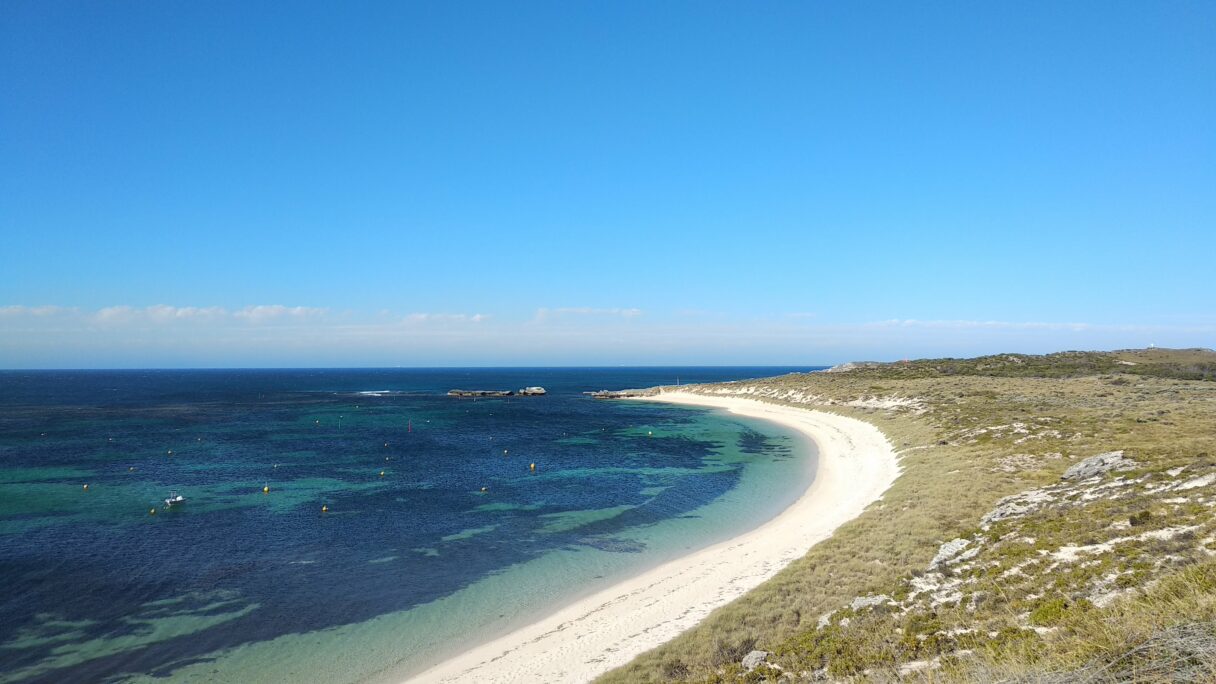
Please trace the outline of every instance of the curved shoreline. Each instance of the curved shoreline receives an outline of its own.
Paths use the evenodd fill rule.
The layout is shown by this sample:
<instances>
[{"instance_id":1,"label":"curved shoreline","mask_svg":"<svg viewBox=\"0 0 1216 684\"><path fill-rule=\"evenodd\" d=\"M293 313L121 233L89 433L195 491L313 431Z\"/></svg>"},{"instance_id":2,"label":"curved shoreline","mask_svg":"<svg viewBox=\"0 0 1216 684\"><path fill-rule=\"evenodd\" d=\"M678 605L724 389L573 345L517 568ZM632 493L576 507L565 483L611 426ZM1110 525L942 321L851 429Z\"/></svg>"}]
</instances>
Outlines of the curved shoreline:
<instances>
[{"instance_id":1,"label":"curved shoreline","mask_svg":"<svg viewBox=\"0 0 1216 684\"><path fill-rule=\"evenodd\" d=\"M749 532L669 562L578 601L541 620L482 645L411 678L410 682L584 682L630 661L635 656L665 642L700 622L710 613L767 580L882 496L899 474L896 454L885 436L871 424L845 416L739 398L670 392L637 399L724 409L738 415L771 421L804 434L816 443L819 453L816 477L801 497L775 518Z\"/></svg>"}]
</instances>

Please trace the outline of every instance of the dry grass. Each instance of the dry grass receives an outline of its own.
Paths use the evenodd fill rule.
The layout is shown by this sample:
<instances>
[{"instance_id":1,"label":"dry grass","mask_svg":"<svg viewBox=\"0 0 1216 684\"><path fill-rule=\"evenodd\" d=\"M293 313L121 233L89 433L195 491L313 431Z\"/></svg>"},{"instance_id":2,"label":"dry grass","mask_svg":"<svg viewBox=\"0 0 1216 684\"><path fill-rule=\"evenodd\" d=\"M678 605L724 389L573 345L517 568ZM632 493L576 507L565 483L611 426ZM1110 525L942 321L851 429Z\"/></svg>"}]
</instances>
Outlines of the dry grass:
<instances>
[{"instance_id":1,"label":"dry grass","mask_svg":"<svg viewBox=\"0 0 1216 684\"><path fill-rule=\"evenodd\" d=\"M1069 619L1051 638L1029 650L1015 650L987 660L961 663L942 678L962 681L1047 683L1168 682L1216 682L1216 563L1204 562L1168 576L1142 594L1124 600L1103 611L1089 611Z\"/></svg>"}]
</instances>

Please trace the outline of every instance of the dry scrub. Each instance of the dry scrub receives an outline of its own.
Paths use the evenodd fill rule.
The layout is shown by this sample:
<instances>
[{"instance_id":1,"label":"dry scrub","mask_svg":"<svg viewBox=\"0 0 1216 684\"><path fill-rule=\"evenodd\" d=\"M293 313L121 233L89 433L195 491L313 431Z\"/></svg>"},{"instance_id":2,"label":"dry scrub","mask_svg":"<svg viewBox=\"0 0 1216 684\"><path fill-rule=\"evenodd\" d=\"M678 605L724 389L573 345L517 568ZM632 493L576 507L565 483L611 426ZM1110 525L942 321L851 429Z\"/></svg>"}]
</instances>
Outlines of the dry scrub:
<instances>
[{"instance_id":1,"label":"dry scrub","mask_svg":"<svg viewBox=\"0 0 1216 684\"><path fill-rule=\"evenodd\" d=\"M607 682L672 681L735 681L910 678L937 681L1160 681L1160 671L1200 672L1209 663L1216 603L1216 527L1216 382L1216 354L1200 350L1144 350L1112 353L1068 353L1043 357L1017 355L890 364L860 364L836 372L790 375L772 379L679 388L684 391L740 396L837 412L870 421L884 431L900 451L904 473L881 501L761 587L716 612L694 629L603 678ZM1104 452L1121 452L1118 468L1086 478L1061 480L1068 467ZM766 663L747 671L740 661L753 649L770 652Z\"/></svg>"}]
</instances>

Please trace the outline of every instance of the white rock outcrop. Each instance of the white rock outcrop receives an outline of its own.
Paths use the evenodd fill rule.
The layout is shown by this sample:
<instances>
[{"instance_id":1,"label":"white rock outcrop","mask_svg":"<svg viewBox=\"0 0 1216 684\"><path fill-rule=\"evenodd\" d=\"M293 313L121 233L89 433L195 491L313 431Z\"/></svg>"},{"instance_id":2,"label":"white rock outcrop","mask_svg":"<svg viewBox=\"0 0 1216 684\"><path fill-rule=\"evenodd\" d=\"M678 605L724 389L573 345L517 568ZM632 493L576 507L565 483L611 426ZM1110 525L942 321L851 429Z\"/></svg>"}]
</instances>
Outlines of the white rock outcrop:
<instances>
[{"instance_id":1,"label":"white rock outcrop","mask_svg":"<svg viewBox=\"0 0 1216 684\"><path fill-rule=\"evenodd\" d=\"M1117 469L1124 470L1135 467L1137 463L1125 458L1123 450L1102 453L1085 459L1068 468L1062 476L1062 480L1083 480L1102 475Z\"/></svg>"}]
</instances>

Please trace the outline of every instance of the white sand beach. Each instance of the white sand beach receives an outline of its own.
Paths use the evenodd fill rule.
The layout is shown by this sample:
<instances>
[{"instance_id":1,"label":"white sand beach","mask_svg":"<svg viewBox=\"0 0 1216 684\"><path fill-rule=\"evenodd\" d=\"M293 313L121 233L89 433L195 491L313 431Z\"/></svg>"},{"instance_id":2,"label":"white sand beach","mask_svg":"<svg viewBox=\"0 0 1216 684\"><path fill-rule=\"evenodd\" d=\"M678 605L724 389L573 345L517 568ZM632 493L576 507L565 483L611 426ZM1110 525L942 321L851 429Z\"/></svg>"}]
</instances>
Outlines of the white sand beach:
<instances>
[{"instance_id":1,"label":"white sand beach","mask_svg":"<svg viewBox=\"0 0 1216 684\"><path fill-rule=\"evenodd\" d=\"M899 474L895 451L881 431L864 421L819 411L769 404L754 400L669 392L645 400L721 408L743 416L769 420L801 432L818 444L818 468L811 486L794 504L759 528L670 562L569 605L547 617L429 669L409 681L424 682L586 682L689 629L717 609L765 581L881 497Z\"/></svg>"}]
</instances>

